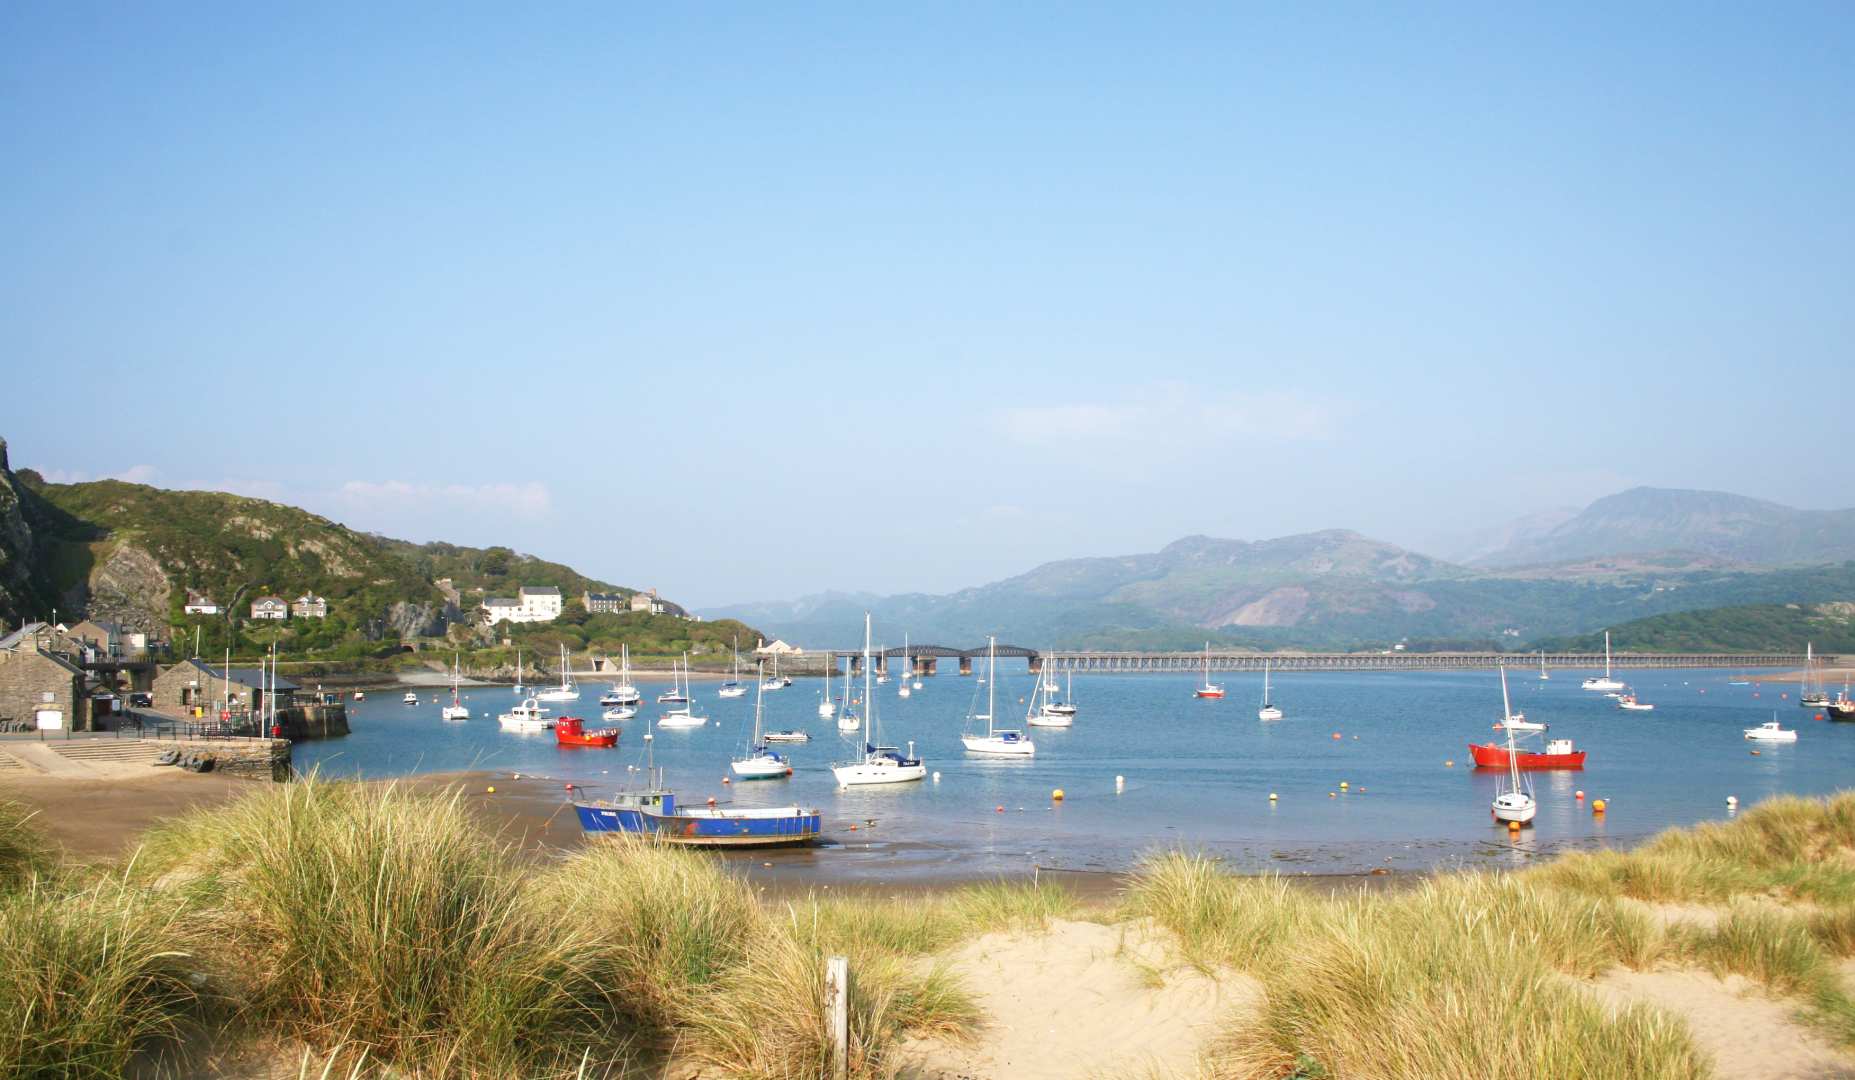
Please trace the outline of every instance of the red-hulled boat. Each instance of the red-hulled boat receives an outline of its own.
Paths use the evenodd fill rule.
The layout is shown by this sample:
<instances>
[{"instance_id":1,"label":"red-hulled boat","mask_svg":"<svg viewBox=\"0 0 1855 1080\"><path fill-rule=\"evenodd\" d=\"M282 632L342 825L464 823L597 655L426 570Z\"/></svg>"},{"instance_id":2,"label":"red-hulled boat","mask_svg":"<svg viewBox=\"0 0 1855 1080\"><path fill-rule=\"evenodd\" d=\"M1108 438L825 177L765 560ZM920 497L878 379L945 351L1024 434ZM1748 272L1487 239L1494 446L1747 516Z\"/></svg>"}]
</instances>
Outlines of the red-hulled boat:
<instances>
[{"instance_id":1,"label":"red-hulled boat","mask_svg":"<svg viewBox=\"0 0 1855 1080\"><path fill-rule=\"evenodd\" d=\"M1518 769L1581 769L1585 763L1586 751L1574 751L1571 739L1555 739L1546 743L1544 751L1515 750L1514 755ZM1469 749L1476 767L1509 768L1509 751L1507 747L1490 742L1482 744L1470 744Z\"/></svg>"},{"instance_id":2,"label":"red-hulled boat","mask_svg":"<svg viewBox=\"0 0 1855 1080\"><path fill-rule=\"evenodd\" d=\"M617 729L602 729L586 730L580 718L562 716L555 721L554 730L558 745L571 746L609 748L615 746L621 732Z\"/></svg>"}]
</instances>

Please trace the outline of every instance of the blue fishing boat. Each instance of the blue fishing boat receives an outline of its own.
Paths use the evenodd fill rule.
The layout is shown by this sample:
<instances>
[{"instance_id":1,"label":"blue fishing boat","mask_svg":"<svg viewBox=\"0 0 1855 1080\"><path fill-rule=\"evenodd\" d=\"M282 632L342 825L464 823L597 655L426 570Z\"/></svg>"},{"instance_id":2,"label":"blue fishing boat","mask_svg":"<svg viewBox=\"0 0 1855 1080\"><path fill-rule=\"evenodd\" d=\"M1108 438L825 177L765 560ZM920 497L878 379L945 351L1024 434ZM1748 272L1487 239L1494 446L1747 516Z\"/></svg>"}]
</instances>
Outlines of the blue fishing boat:
<instances>
[{"instance_id":1,"label":"blue fishing boat","mask_svg":"<svg viewBox=\"0 0 1855 1080\"><path fill-rule=\"evenodd\" d=\"M765 808L737 808L708 805L692 808L679 805L675 793L663 787L661 772L646 766L647 786L641 790L617 793L608 799L572 800L584 834L628 834L654 837L666 842L689 846L744 847L808 844L820 838L823 820L819 810L792 806ZM644 735L648 752L652 735Z\"/></svg>"}]
</instances>

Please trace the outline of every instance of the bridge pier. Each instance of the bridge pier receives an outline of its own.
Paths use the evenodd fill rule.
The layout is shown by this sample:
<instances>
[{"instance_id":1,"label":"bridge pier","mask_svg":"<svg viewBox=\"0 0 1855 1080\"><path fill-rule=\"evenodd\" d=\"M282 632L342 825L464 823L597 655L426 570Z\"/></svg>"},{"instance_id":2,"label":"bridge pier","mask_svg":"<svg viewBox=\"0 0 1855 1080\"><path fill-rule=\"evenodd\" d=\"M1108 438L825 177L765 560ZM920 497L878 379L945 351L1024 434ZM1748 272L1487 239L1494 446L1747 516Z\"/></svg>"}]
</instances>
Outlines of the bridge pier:
<instances>
[{"instance_id":1,"label":"bridge pier","mask_svg":"<svg viewBox=\"0 0 1855 1080\"><path fill-rule=\"evenodd\" d=\"M931 676L936 673L937 660L933 657L916 656L912 660L914 673L917 677Z\"/></svg>"},{"instance_id":2,"label":"bridge pier","mask_svg":"<svg viewBox=\"0 0 1855 1080\"><path fill-rule=\"evenodd\" d=\"M959 658L958 672L960 676L971 676L973 673L973 662L971 657L963 656Z\"/></svg>"},{"instance_id":3,"label":"bridge pier","mask_svg":"<svg viewBox=\"0 0 1855 1080\"><path fill-rule=\"evenodd\" d=\"M1043 657L1039 654L1033 653L1028 659L1029 672L1034 675L1042 673L1043 667Z\"/></svg>"}]
</instances>

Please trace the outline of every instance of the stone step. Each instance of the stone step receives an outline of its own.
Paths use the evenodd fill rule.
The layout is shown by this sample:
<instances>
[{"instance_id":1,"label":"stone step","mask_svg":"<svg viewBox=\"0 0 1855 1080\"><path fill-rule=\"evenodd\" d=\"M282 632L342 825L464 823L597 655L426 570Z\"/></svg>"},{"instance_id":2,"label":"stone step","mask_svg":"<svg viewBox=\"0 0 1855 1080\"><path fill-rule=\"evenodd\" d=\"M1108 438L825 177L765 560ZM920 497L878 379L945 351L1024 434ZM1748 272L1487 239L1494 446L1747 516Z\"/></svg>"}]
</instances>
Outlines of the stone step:
<instances>
[{"instance_id":1,"label":"stone step","mask_svg":"<svg viewBox=\"0 0 1855 1080\"><path fill-rule=\"evenodd\" d=\"M0 772L17 771L28 771L27 766L17 758L0 749Z\"/></svg>"},{"instance_id":2,"label":"stone step","mask_svg":"<svg viewBox=\"0 0 1855 1080\"><path fill-rule=\"evenodd\" d=\"M70 760L88 762L137 762L153 760L166 749L172 749L154 741L111 739L48 743L54 752Z\"/></svg>"}]
</instances>

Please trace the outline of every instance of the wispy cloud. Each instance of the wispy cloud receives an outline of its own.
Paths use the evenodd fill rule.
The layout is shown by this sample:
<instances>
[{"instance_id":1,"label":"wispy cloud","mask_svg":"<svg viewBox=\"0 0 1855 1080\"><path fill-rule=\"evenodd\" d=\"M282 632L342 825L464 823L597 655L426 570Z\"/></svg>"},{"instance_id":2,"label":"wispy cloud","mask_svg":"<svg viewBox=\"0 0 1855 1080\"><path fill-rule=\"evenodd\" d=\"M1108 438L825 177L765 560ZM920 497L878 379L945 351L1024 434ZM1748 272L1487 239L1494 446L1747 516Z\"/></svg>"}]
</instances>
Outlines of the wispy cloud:
<instances>
[{"instance_id":1,"label":"wispy cloud","mask_svg":"<svg viewBox=\"0 0 1855 1080\"><path fill-rule=\"evenodd\" d=\"M551 508L551 495L547 486L537 482L518 484L505 483L476 485L429 485L396 480L378 481L350 480L340 486L335 498L353 508L370 509L390 506L397 509L442 507L506 511L522 514L544 514Z\"/></svg>"},{"instance_id":2,"label":"wispy cloud","mask_svg":"<svg viewBox=\"0 0 1855 1080\"><path fill-rule=\"evenodd\" d=\"M1025 446L1053 447L1096 444L1173 449L1208 448L1227 443L1256 440L1303 441L1326 439L1335 434L1352 410L1343 403L1285 391L1202 393L1184 384L1168 382L1136 387L1117 400L1024 406L1001 409L992 416L995 428L1007 439Z\"/></svg>"}]
</instances>

